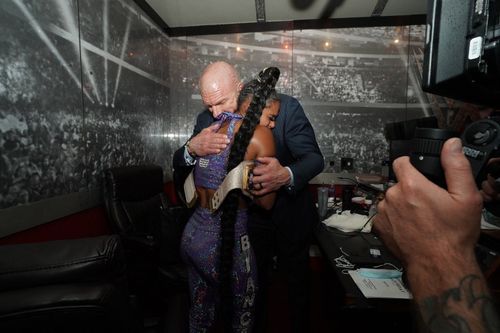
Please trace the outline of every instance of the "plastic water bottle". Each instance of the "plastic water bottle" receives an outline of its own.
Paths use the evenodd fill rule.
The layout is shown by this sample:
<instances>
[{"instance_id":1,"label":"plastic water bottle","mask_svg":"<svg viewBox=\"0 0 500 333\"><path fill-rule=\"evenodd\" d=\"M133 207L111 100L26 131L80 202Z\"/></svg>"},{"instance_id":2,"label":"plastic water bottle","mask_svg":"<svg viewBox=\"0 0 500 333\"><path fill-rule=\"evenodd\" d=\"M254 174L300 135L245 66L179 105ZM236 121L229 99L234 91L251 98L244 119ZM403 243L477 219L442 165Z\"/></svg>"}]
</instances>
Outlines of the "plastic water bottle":
<instances>
[{"instance_id":1,"label":"plastic water bottle","mask_svg":"<svg viewBox=\"0 0 500 333\"><path fill-rule=\"evenodd\" d=\"M333 183L332 182L329 186L328 191L328 197L331 198L333 198L333 201L335 201L335 184ZM328 200L330 201L332 199Z\"/></svg>"}]
</instances>

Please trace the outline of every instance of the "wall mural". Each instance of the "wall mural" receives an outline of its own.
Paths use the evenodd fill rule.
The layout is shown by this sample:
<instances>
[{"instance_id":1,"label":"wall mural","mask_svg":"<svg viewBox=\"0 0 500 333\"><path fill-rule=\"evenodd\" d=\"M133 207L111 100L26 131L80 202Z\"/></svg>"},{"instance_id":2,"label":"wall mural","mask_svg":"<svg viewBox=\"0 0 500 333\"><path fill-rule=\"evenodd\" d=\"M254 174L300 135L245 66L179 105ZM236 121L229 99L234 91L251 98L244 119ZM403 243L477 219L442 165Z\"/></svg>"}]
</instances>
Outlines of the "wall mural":
<instances>
[{"instance_id":1,"label":"wall mural","mask_svg":"<svg viewBox=\"0 0 500 333\"><path fill-rule=\"evenodd\" d=\"M181 78L182 85L172 85L172 96L179 96L176 106L171 108L180 120L179 147L191 133L196 115L202 110L197 81L202 69L212 61L225 60L236 65L244 81L249 80L263 68L271 65L280 67L282 73L277 88L280 92L298 97L313 126L327 166L334 164L330 171L340 171L340 160L344 157L354 158L354 171L360 173L381 173L383 162L388 159L388 145L383 135L384 123L424 117L432 115L427 96L420 88L425 30L424 26L407 26L403 27L385 27L265 32L176 38L171 39L171 78Z\"/></svg>"},{"instance_id":2,"label":"wall mural","mask_svg":"<svg viewBox=\"0 0 500 333\"><path fill-rule=\"evenodd\" d=\"M355 173L379 173L388 155L383 129L385 123L433 115L428 98L420 89L424 26L387 27L286 31L169 38L150 22L131 0L108 0L97 2L90 0L6 0L0 2L0 172L0 210L73 193L98 189L102 170L109 167L146 163L159 164L164 168L166 179L171 179L171 153L185 142L192 131L196 115L203 109L198 90L198 78L205 65L216 60L224 60L235 64L245 82L255 76L261 69L270 65L278 66L282 73L278 86L278 91L298 97L313 126L328 167L330 161L334 162L333 171L339 171L341 157L354 157Z\"/></svg>"},{"instance_id":3,"label":"wall mural","mask_svg":"<svg viewBox=\"0 0 500 333\"><path fill-rule=\"evenodd\" d=\"M170 122L168 108L169 103L168 38L145 17L132 1L105 0L97 2L90 0L8 0L0 2L0 146L0 208L6 208L70 193L98 188L102 170L109 167L145 163L157 163L169 170L170 149L163 135L167 130Z\"/></svg>"}]
</instances>

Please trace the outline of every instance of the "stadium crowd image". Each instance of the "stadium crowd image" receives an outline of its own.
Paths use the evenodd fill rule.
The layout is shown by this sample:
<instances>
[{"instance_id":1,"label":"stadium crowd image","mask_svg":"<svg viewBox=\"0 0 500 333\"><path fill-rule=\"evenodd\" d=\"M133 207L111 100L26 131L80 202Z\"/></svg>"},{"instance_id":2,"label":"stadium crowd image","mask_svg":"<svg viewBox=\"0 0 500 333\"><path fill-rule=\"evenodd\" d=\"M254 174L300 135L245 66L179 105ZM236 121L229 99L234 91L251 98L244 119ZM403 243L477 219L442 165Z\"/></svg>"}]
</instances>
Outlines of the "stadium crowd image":
<instances>
[{"instance_id":1,"label":"stadium crowd image","mask_svg":"<svg viewBox=\"0 0 500 333\"><path fill-rule=\"evenodd\" d=\"M211 64L225 62L234 67L242 83L249 82L270 67L279 68L279 79L272 89L299 102L322 159L317 183L305 181L309 194L317 201L317 187L332 179L388 179L392 159L386 125L434 118L440 125L460 127L466 121L475 121L483 108L422 91L426 28L426 1L407 1L408 13L395 11L401 7L390 0L370 1L370 14L352 18L338 17L363 1L276 1L267 0L237 1L229 6L250 9L256 22L247 23L233 8L234 20L224 24L212 24L202 13L208 5L193 0L177 1L179 12L166 13L156 9L161 0L1 0L0 9L0 235L0 273L0 314L1 332L52 332L198 332L187 326L194 316L188 317L187 272L177 270L178 258L158 264L165 256L166 248L178 257L183 227L192 211L185 207L185 199L174 180L175 154L182 146L188 154L198 116L207 106L200 77ZM331 274L316 239L310 246L310 295L311 299L309 332L332 332L354 327L364 330L363 322L349 327L356 316L345 307L331 320L323 295L338 287L324 282ZM258 332L298 332L288 311L288 294L273 266L270 279L267 326ZM416 325L406 302L392 323L380 323L389 332L403 331ZM168 220L168 227L149 224L144 230L133 223L141 213ZM297 13L315 7L322 17L302 20L284 15L291 5ZM141 274L134 283L127 269L146 265L154 271L154 281ZM182 27L177 18L185 5L192 5L196 21ZM38 308L37 297L50 299L55 289L67 299L46 308ZM31 285L24 272L36 271L39 266L56 270L38 276L40 284ZM159 178L161 194L134 204L148 189ZM177 235L173 246L155 238L168 229ZM222 313L217 315L212 332L228 332ZM358 311L376 322L372 303ZM12 308L7 301L26 299L33 303L16 305ZM75 299L83 311L68 315ZM289 168L292 175L290 189L302 179ZM279 6L284 6L283 17L273 22L269 18L279 13ZM29 260L15 258L26 253L38 253ZM50 313L51 319L43 317L58 306L64 314ZM125 170L135 170L145 181L130 175ZM341 161L353 161L345 171ZM119 259L121 255L129 256L132 252L139 257ZM332 185L336 190L339 201L343 190ZM59 253L57 245L70 250ZM77 264L89 261L96 267ZM224 10L217 10L217 15L224 16ZM164 18L172 19L170 28ZM226 0L215 1L226 6ZM294 148L289 153L296 159Z\"/></svg>"}]
</instances>

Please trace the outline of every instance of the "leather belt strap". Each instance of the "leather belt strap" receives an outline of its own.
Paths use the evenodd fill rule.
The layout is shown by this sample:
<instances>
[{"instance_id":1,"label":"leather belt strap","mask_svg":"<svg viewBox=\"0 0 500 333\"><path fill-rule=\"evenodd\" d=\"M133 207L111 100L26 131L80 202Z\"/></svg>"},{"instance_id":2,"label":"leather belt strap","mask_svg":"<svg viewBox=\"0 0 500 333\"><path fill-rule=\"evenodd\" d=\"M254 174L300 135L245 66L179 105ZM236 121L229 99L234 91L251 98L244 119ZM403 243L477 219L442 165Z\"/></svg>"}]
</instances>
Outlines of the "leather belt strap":
<instances>
[{"instance_id":1,"label":"leather belt strap","mask_svg":"<svg viewBox=\"0 0 500 333\"><path fill-rule=\"evenodd\" d=\"M242 161L239 165L231 170L226 176L222 183L213 195L210 201L210 207L211 211L216 211L220 206L229 192L235 189L242 189L242 193L253 199L252 195L248 191L251 172L254 166L254 161Z\"/></svg>"},{"instance_id":2,"label":"leather belt strap","mask_svg":"<svg viewBox=\"0 0 500 333\"><path fill-rule=\"evenodd\" d=\"M254 166L254 161L242 161L239 165L231 170L226 176L223 182L215 192L209 202L210 209L212 212L217 210L220 206L229 192L235 189L242 189L243 194L244 194L251 198L254 198L247 190L251 187L250 182L250 178L251 172ZM196 203L197 199L198 198L194 181L193 169L186 179L184 185L184 190L187 207L193 207Z\"/></svg>"}]
</instances>

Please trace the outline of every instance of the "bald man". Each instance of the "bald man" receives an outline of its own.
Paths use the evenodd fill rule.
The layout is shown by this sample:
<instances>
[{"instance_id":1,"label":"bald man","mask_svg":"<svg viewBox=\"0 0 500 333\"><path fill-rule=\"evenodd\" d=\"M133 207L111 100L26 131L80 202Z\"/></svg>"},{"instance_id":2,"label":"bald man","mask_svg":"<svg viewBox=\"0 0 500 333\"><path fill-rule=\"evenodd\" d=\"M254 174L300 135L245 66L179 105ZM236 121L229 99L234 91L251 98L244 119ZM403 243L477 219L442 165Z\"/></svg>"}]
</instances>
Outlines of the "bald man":
<instances>
[{"instance_id":1,"label":"bald man","mask_svg":"<svg viewBox=\"0 0 500 333\"><path fill-rule=\"evenodd\" d=\"M224 112L236 112L238 105L238 96L242 86L239 76L234 67L224 62L216 62L207 66L203 72L199 80L200 92L203 102L207 110L199 115L196 124L193 135L189 141L185 144L184 158L178 161L182 164L183 159L191 165L195 161L189 157L202 156L219 153L226 147L229 141L225 134L220 134L216 132L217 126L209 126L213 121L217 117Z\"/></svg>"},{"instance_id":2,"label":"bald man","mask_svg":"<svg viewBox=\"0 0 500 333\"><path fill-rule=\"evenodd\" d=\"M276 147L276 158L258 158L259 164L254 170L254 183L260 185L254 195L262 195L274 191L278 191L273 211L265 211L256 207L249 207L249 235L257 260L259 276L256 304L257 316L253 332L265 332L267 324L267 279L272 262L272 255L277 254L279 268L288 282L291 326L295 332L307 332L309 328L309 249L313 227L318 221L317 213L307 186L309 181L323 170L324 160L316 140L314 131L299 102L295 98L279 93L280 104L278 116L274 120L273 135ZM194 157L219 153L229 142L225 135L216 133L216 129L210 125L221 112L235 112L237 108L237 98L242 87L237 71L229 64L219 61L207 66L200 78L200 93L206 109L198 115L193 134L186 144L174 153L173 163L175 171L174 176L187 174L190 165L194 164Z\"/></svg>"}]
</instances>

